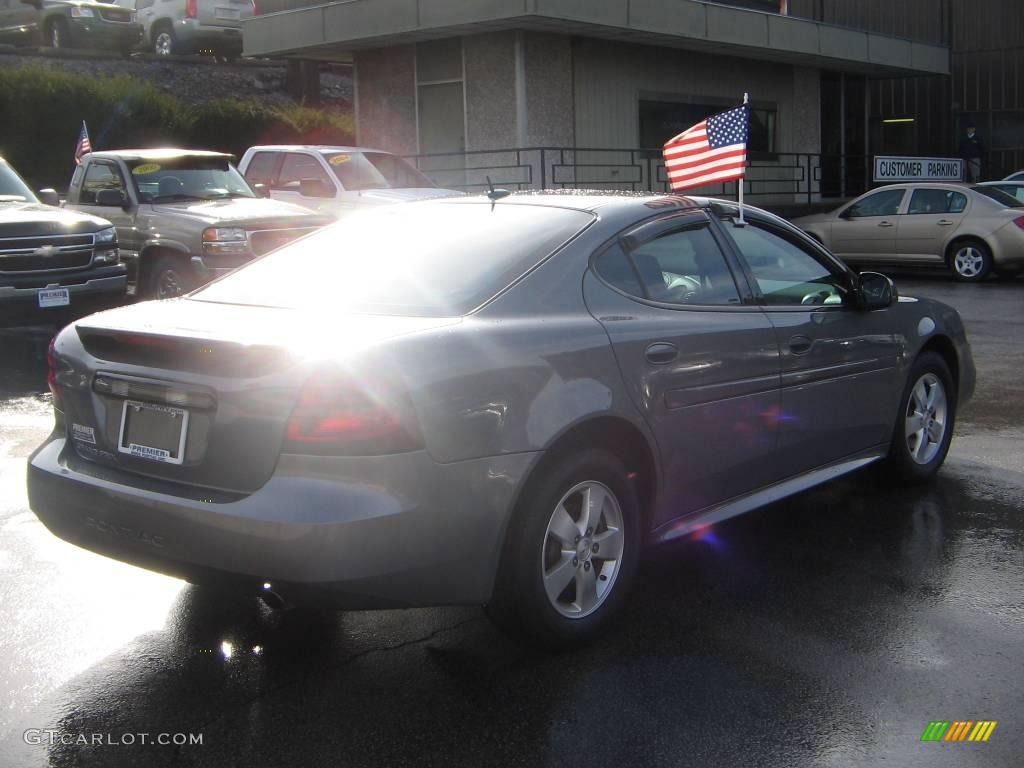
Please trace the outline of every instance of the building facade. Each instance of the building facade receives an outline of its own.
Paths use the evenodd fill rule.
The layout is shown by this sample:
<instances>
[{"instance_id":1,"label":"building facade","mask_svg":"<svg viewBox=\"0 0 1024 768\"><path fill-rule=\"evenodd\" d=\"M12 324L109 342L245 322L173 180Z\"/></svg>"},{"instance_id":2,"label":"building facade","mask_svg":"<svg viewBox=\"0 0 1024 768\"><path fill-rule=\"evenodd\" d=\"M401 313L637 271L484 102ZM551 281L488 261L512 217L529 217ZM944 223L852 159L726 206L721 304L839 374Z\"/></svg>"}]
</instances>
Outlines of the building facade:
<instances>
[{"instance_id":1,"label":"building facade","mask_svg":"<svg viewBox=\"0 0 1024 768\"><path fill-rule=\"evenodd\" d=\"M749 92L752 110L748 192L767 201L850 195L866 187L871 155L897 153L948 156L955 151L960 125L972 120L989 140L991 169L1015 164L1019 109L1020 5L992 0L727 0L714 3L692 0L361 0L313 5L311 0L264 0L261 15L244 24L245 53L305 60L349 61L353 64L358 142L412 156L442 184L471 187L493 182L521 187L588 186L634 189L663 189L664 175L657 150L664 141L703 117L737 103ZM1000 32L983 41L974 31L977 14Z\"/></svg>"}]
</instances>

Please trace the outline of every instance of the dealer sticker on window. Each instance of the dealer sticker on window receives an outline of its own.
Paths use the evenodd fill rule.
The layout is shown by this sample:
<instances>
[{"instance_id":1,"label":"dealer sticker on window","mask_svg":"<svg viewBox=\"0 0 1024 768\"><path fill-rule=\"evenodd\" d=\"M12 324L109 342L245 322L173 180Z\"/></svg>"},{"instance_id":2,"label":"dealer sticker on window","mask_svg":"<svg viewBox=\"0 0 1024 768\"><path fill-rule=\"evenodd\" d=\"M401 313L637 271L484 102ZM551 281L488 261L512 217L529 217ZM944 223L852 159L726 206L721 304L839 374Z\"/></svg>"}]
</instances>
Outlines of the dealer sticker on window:
<instances>
[{"instance_id":1,"label":"dealer sticker on window","mask_svg":"<svg viewBox=\"0 0 1024 768\"><path fill-rule=\"evenodd\" d=\"M72 423L72 437L77 440L95 445L96 443L94 428L76 423Z\"/></svg>"}]
</instances>

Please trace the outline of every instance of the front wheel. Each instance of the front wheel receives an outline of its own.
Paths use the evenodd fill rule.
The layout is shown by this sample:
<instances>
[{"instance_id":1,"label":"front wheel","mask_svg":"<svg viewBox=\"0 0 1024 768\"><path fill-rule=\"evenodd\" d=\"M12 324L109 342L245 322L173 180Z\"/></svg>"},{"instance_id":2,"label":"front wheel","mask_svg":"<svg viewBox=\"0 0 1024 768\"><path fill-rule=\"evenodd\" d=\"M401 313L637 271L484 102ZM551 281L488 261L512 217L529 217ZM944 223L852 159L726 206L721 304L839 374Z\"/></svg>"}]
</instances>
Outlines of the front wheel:
<instances>
[{"instance_id":1,"label":"front wheel","mask_svg":"<svg viewBox=\"0 0 1024 768\"><path fill-rule=\"evenodd\" d=\"M172 29L169 27L164 26L157 31L153 39L153 47L154 53L158 56L169 56L179 53L176 38Z\"/></svg>"},{"instance_id":2,"label":"front wheel","mask_svg":"<svg viewBox=\"0 0 1024 768\"><path fill-rule=\"evenodd\" d=\"M983 242L971 240L955 243L952 247L950 265L955 279L965 282L980 282L986 279L992 269L993 263L991 252Z\"/></svg>"},{"instance_id":3,"label":"front wheel","mask_svg":"<svg viewBox=\"0 0 1024 768\"><path fill-rule=\"evenodd\" d=\"M914 363L901 399L901 404L885 465L891 476L902 481L914 483L929 480L943 464L950 446L955 419L956 393L949 367L941 356L933 352L924 352Z\"/></svg>"},{"instance_id":4,"label":"front wheel","mask_svg":"<svg viewBox=\"0 0 1024 768\"><path fill-rule=\"evenodd\" d=\"M149 298L162 299L173 298L189 292L196 286L197 282L190 264L183 258L166 256L159 259L152 270L149 282Z\"/></svg>"},{"instance_id":5,"label":"front wheel","mask_svg":"<svg viewBox=\"0 0 1024 768\"><path fill-rule=\"evenodd\" d=\"M548 469L523 495L510 526L494 599L487 607L488 614L503 628L545 647L559 648L593 639L621 606L633 580L640 551L641 527L637 495L620 460L604 450L589 450L567 459Z\"/></svg>"}]
</instances>

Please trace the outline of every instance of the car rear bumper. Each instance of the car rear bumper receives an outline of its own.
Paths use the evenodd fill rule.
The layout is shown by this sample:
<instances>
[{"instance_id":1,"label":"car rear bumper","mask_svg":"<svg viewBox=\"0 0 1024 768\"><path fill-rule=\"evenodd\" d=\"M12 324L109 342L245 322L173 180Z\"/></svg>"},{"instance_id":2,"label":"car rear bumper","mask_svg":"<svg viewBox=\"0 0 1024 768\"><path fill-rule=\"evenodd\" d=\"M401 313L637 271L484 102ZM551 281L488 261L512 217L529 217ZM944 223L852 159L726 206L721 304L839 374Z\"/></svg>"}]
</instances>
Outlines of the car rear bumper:
<instances>
[{"instance_id":1,"label":"car rear bumper","mask_svg":"<svg viewBox=\"0 0 1024 768\"><path fill-rule=\"evenodd\" d=\"M243 47L243 41L240 27L207 25L199 24L195 19L185 19L178 22L175 26L174 31L180 43L196 52L206 52L204 49L226 54L240 54Z\"/></svg>"},{"instance_id":2,"label":"car rear bumper","mask_svg":"<svg viewBox=\"0 0 1024 768\"><path fill-rule=\"evenodd\" d=\"M190 496L175 495L175 488L82 459L60 426L29 460L28 489L31 508L54 535L100 554L199 583L210 582L258 593L266 581L286 601L325 603L346 608L374 608L483 603L490 598L505 529L516 493L536 454L518 454L439 465L424 452L378 457L352 458L282 456L273 476L260 491L236 499L184 489Z\"/></svg>"}]
</instances>

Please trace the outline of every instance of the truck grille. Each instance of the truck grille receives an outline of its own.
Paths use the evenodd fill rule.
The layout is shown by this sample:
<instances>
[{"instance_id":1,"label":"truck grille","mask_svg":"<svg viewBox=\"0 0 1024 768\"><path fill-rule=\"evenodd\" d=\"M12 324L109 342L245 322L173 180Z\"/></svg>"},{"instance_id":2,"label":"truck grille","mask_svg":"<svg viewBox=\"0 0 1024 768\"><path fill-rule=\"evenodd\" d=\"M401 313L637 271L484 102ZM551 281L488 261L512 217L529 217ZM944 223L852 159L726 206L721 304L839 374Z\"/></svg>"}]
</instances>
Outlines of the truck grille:
<instances>
[{"instance_id":1,"label":"truck grille","mask_svg":"<svg viewBox=\"0 0 1024 768\"><path fill-rule=\"evenodd\" d=\"M0 273L48 272L87 267L91 262L94 249L94 234L71 234L69 235L51 235L30 237L0 238Z\"/></svg>"},{"instance_id":2,"label":"truck grille","mask_svg":"<svg viewBox=\"0 0 1024 768\"><path fill-rule=\"evenodd\" d=\"M115 8L104 8L99 11L102 18L107 21L127 23L131 21L131 12L126 10L119 10Z\"/></svg>"},{"instance_id":3,"label":"truck grille","mask_svg":"<svg viewBox=\"0 0 1024 768\"><path fill-rule=\"evenodd\" d=\"M314 232L317 228L312 227L308 228L303 228L249 231L249 240L251 249L257 256L261 256L298 238Z\"/></svg>"}]
</instances>

